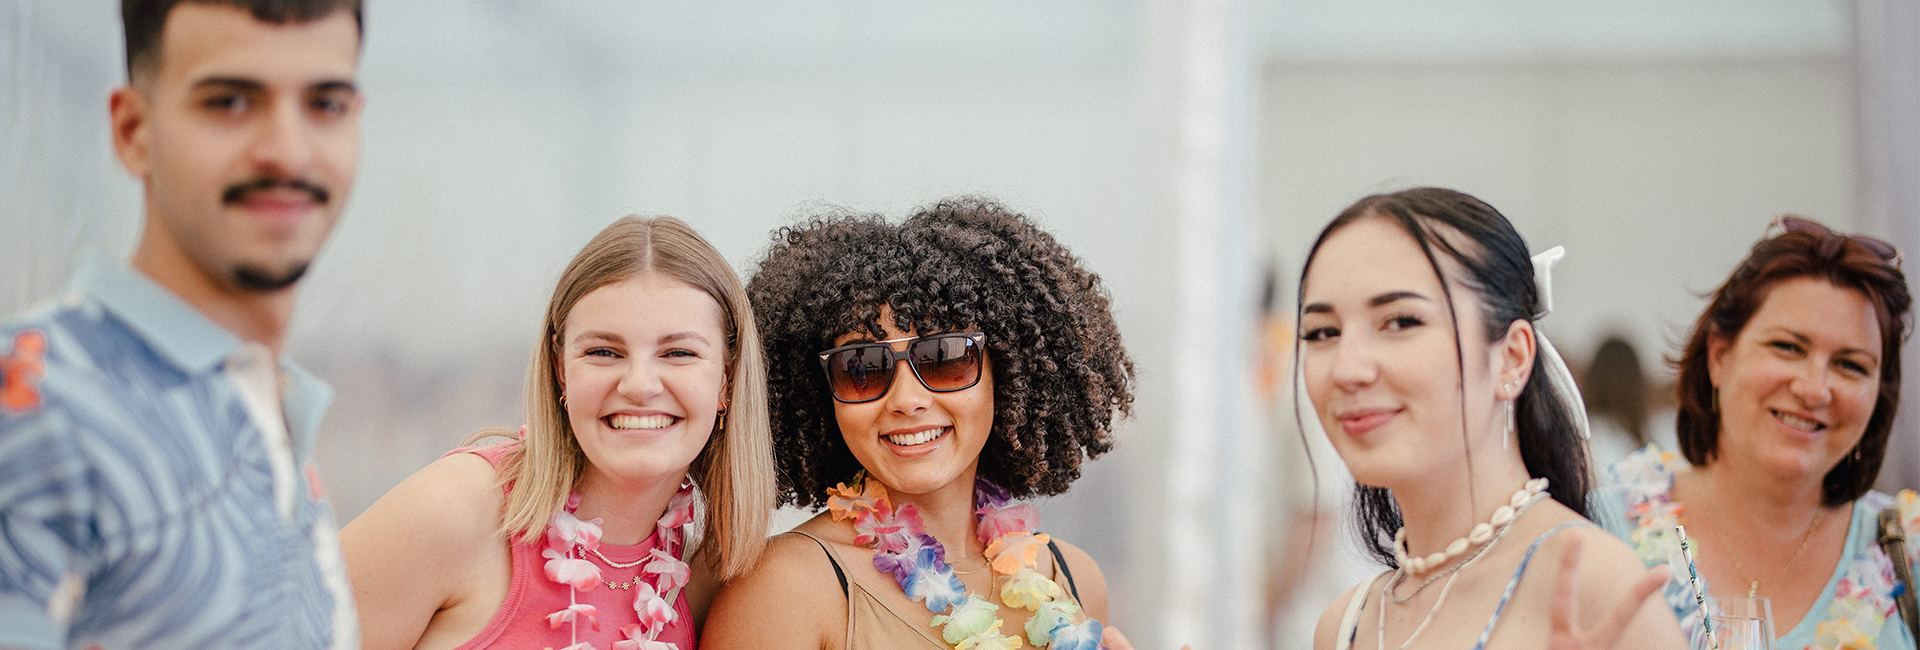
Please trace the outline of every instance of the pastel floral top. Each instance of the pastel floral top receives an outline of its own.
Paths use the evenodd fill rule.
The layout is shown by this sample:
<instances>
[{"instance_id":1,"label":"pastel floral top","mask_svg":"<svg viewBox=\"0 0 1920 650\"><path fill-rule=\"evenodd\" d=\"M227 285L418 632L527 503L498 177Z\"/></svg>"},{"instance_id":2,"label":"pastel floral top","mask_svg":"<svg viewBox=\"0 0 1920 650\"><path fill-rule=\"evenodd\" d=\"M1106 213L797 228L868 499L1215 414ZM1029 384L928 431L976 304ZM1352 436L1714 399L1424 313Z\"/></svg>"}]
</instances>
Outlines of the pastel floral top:
<instances>
[{"instance_id":1,"label":"pastel floral top","mask_svg":"<svg viewBox=\"0 0 1920 650\"><path fill-rule=\"evenodd\" d=\"M1778 650L1916 650L1916 643L1898 613L1894 595L1905 588L1894 579L1892 564L1877 542L1877 512L1898 503L1904 524L1912 531L1920 524L1920 501L1910 489L1895 497L1872 491L1855 501L1845 544L1846 554L1808 614L1776 639ZM1670 501L1675 473L1689 471L1687 460L1651 445L1621 458L1602 473L1603 488L1589 501L1596 523L1628 543L1647 565L1684 567L1674 530L1684 506ZM1683 569L1675 571L1663 594L1690 639L1702 639L1701 618ZM1920 545L1908 546L1910 560L1920 565ZM1775 621L1776 633L1788 622ZM1690 547L1699 543L1689 535ZM1701 591L1709 591L1701 577Z\"/></svg>"}]
</instances>

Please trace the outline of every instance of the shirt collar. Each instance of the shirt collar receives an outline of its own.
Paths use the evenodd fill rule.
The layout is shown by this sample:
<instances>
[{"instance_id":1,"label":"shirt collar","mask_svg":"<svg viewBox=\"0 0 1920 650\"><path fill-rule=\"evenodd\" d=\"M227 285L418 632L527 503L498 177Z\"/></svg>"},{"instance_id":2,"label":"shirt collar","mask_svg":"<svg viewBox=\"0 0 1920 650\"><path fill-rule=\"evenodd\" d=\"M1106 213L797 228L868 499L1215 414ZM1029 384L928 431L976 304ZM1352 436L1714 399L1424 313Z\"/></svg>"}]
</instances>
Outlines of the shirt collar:
<instances>
[{"instance_id":1,"label":"shirt collar","mask_svg":"<svg viewBox=\"0 0 1920 650\"><path fill-rule=\"evenodd\" d=\"M124 264L95 256L84 261L73 282L74 289L99 301L102 306L122 320L166 360L182 370L195 374L214 370L239 347L241 340L149 277Z\"/></svg>"},{"instance_id":2,"label":"shirt collar","mask_svg":"<svg viewBox=\"0 0 1920 650\"><path fill-rule=\"evenodd\" d=\"M332 389L321 380L282 355L279 366L283 380L282 387L283 407L289 430L294 440L296 459L303 463L312 458L319 428L326 410L334 396Z\"/></svg>"},{"instance_id":3,"label":"shirt collar","mask_svg":"<svg viewBox=\"0 0 1920 650\"><path fill-rule=\"evenodd\" d=\"M186 373L199 374L219 370L240 347L242 340L142 273L125 264L95 255L84 260L72 283L73 289L98 301L150 345L164 359ZM280 387L289 430L295 439L297 457L310 459L320 422L333 396L331 388L283 354L277 361L283 382Z\"/></svg>"}]
</instances>

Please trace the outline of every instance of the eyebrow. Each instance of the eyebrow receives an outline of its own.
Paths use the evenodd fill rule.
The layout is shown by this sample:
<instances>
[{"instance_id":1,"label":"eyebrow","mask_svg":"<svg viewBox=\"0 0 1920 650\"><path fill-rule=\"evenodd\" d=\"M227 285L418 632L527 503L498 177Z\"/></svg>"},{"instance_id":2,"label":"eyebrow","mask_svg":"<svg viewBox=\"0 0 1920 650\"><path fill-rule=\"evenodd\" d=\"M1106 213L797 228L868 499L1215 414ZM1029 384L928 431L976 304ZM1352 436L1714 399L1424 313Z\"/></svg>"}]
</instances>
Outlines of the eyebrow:
<instances>
[{"instance_id":1,"label":"eyebrow","mask_svg":"<svg viewBox=\"0 0 1920 650\"><path fill-rule=\"evenodd\" d=\"M713 344L708 338L701 334L689 331L683 331L664 335L658 340L658 344L663 345L684 340L692 340L709 345Z\"/></svg>"},{"instance_id":2,"label":"eyebrow","mask_svg":"<svg viewBox=\"0 0 1920 650\"><path fill-rule=\"evenodd\" d=\"M1427 296L1411 291L1393 291L1374 296L1367 301L1368 307L1372 308L1386 305L1397 301L1409 299L1427 301L1431 300ZM1307 314L1332 313L1334 310L1331 304L1323 302L1316 302L1303 307L1302 312Z\"/></svg>"},{"instance_id":3,"label":"eyebrow","mask_svg":"<svg viewBox=\"0 0 1920 650\"><path fill-rule=\"evenodd\" d=\"M236 77L221 77L217 76L203 79L193 84L193 89L212 88L221 88L249 92L265 92L266 88L265 84L251 79Z\"/></svg>"},{"instance_id":4,"label":"eyebrow","mask_svg":"<svg viewBox=\"0 0 1920 650\"><path fill-rule=\"evenodd\" d=\"M266 85L256 80L240 77L215 76L203 79L193 84L193 89L212 88L222 88L246 92L259 93L267 92ZM310 92L335 92L342 91L352 94L358 94L357 86L350 80L327 79L310 84L306 89Z\"/></svg>"},{"instance_id":5,"label":"eyebrow","mask_svg":"<svg viewBox=\"0 0 1920 650\"><path fill-rule=\"evenodd\" d=\"M606 331L594 330L587 330L574 337L573 342L578 342L589 339L598 339L616 343L623 343L625 339L618 334Z\"/></svg>"}]
</instances>

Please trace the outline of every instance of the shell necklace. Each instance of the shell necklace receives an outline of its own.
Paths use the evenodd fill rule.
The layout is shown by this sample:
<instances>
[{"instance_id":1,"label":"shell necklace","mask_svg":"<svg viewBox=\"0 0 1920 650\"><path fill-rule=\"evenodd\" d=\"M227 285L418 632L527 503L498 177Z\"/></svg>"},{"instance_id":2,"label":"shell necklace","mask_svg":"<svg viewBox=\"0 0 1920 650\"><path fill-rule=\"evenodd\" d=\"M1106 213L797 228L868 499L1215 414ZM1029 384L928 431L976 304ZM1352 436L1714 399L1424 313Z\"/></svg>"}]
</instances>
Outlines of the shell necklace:
<instances>
[{"instance_id":1,"label":"shell necklace","mask_svg":"<svg viewBox=\"0 0 1920 650\"><path fill-rule=\"evenodd\" d=\"M1547 497L1548 479L1534 477L1510 497L1510 502L1495 509L1490 522L1475 525L1467 537L1459 538L1448 544L1445 550L1423 557L1408 557L1404 526L1395 534L1395 557L1398 564L1394 577L1383 586L1376 633L1376 647L1384 650L1387 601L1404 602L1411 599L1435 580L1445 575L1447 580L1433 606L1409 636L1398 648L1402 650L1414 642L1433 620L1444 603L1458 572L1475 563L1492 544L1503 536L1517 518L1537 502ZM1474 549L1466 561L1431 577L1405 599L1394 598L1392 591L1410 574L1438 569L1455 558L1468 554L1469 549Z\"/></svg>"}]
</instances>

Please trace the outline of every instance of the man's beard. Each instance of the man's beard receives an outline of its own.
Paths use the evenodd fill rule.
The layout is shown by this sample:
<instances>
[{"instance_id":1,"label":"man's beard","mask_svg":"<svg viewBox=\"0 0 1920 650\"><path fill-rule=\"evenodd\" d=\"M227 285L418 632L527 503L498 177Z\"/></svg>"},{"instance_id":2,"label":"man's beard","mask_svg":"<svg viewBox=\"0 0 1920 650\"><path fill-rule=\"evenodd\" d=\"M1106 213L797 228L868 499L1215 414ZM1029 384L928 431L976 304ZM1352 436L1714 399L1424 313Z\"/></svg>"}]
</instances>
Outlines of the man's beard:
<instances>
[{"instance_id":1,"label":"man's beard","mask_svg":"<svg viewBox=\"0 0 1920 650\"><path fill-rule=\"evenodd\" d=\"M276 274L258 266L248 265L238 265L232 268L231 275L235 284L243 290L262 293L270 293L285 289L296 283L304 274L310 265L303 262L282 273Z\"/></svg>"}]
</instances>

